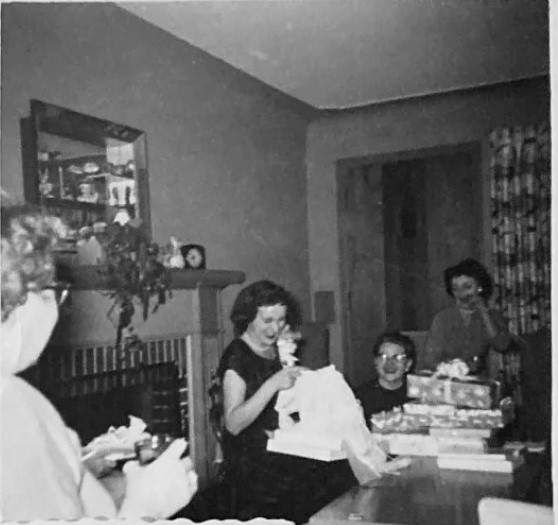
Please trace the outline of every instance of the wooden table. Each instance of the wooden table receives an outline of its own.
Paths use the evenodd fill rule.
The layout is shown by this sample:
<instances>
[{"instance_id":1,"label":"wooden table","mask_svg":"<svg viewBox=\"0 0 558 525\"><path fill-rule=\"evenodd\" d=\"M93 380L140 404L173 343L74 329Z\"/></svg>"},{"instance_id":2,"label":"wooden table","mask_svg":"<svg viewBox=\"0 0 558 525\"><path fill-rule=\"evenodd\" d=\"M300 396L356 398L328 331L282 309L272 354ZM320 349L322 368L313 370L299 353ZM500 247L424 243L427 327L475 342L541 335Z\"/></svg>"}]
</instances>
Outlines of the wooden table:
<instances>
[{"instance_id":1,"label":"wooden table","mask_svg":"<svg viewBox=\"0 0 558 525\"><path fill-rule=\"evenodd\" d=\"M507 497L512 481L512 474L438 469L435 457L413 457L411 465L396 475L385 475L381 478L362 486L355 486L311 517L309 525L382 524L447 525L478 525L477 505L484 496Z\"/></svg>"}]
</instances>

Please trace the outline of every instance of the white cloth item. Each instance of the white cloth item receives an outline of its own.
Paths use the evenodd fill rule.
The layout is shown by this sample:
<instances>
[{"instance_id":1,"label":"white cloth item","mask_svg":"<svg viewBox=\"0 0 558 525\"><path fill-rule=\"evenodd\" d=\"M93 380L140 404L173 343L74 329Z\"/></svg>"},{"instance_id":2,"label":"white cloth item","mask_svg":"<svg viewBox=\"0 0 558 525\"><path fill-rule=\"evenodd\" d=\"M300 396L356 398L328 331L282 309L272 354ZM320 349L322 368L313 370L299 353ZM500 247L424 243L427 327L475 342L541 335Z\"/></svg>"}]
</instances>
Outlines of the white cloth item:
<instances>
[{"instance_id":1,"label":"white cloth item","mask_svg":"<svg viewBox=\"0 0 558 525\"><path fill-rule=\"evenodd\" d=\"M187 445L186 439L175 439L156 461L146 466L139 466L136 461L127 462L124 467L128 497L124 499L119 515L125 518L133 518L150 517L158 519L164 518L174 514L186 504L197 490L198 479L190 459L179 460Z\"/></svg>"},{"instance_id":2,"label":"white cloth item","mask_svg":"<svg viewBox=\"0 0 558 525\"><path fill-rule=\"evenodd\" d=\"M12 520L17 521L52 518L59 519L76 519L86 516L98 516L115 517L116 509L110 496L98 482L80 463L81 450L78 436L66 427L57 411L43 395L18 377L3 378L0 399L0 418L2 422L0 437L0 465L2 492L0 503L0 513L2 520Z\"/></svg>"},{"instance_id":3,"label":"white cloth item","mask_svg":"<svg viewBox=\"0 0 558 525\"><path fill-rule=\"evenodd\" d=\"M331 365L315 371L305 371L300 375L292 389L281 391L278 396L276 407L280 415L297 411L301 420L296 426L296 432L303 432L309 435L322 435L340 438L343 448L346 452L354 474L361 484L381 476L384 471L386 456L384 452L378 445L366 425L362 410L345 378ZM289 431L285 427L281 430Z\"/></svg>"},{"instance_id":4,"label":"white cloth item","mask_svg":"<svg viewBox=\"0 0 558 525\"><path fill-rule=\"evenodd\" d=\"M81 463L81 447L78 436L66 426L55 408L40 392L15 375L35 362L46 345L57 319L57 309L53 291L38 293L30 293L25 304L15 309L6 321L0 324L2 377L0 385L0 470L2 493L0 499L0 521L24 521L54 519L71 520L87 517L114 517L118 514L114 501L105 489ZM197 489L197 478L190 465L178 460L186 445L184 441L177 440L173 454L163 455L147 467L141 467L130 477L120 516L163 517L169 516L187 504ZM170 476L152 479L150 474L170 471Z\"/></svg>"}]
</instances>

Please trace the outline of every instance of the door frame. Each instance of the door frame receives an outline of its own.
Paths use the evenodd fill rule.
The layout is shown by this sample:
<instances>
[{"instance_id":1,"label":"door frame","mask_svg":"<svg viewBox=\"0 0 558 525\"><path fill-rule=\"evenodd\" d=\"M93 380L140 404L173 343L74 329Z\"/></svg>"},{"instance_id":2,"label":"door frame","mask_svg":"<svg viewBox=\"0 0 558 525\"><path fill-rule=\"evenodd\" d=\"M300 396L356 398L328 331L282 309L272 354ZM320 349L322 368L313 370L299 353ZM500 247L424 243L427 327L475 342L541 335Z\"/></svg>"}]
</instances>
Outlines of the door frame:
<instances>
[{"instance_id":1,"label":"door frame","mask_svg":"<svg viewBox=\"0 0 558 525\"><path fill-rule=\"evenodd\" d=\"M485 141L470 141L461 143L436 146L427 148L397 151L364 156L339 159L336 163L336 194L339 265L338 269L339 285L339 303L341 308L340 323L344 367L350 383L354 376L354 359L350 352L351 344L351 308L347 278L349 267L345 256L344 245L345 241L343 229L344 211L342 189L346 187L345 183L355 169L376 164L382 166L383 164L465 152L471 153L472 159L472 170L479 173L479 177L475 179L474 184L479 186L473 190L482 198L481 206L482 212L481 222L483 231L479 248L481 259L490 270L492 266L490 262L490 182L486 166L482 161L487 146Z\"/></svg>"}]
</instances>

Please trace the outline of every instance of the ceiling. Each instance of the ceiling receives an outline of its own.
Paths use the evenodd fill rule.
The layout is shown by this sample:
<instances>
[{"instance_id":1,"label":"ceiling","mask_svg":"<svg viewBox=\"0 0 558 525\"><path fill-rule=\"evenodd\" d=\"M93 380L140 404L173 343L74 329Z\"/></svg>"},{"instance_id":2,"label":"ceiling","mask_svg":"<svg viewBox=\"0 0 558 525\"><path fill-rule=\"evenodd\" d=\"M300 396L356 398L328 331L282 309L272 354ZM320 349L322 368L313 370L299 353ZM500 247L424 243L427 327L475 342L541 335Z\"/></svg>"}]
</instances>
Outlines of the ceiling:
<instances>
[{"instance_id":1,"label":"ceiling","mask_svg":"<svg viewBox=\"0 0 558 525\"><path fill-rule=\"evenodd\" d=\"M188 0L177 2L124 2L119 6L239 69L292 96L318 108L336 108L351 107L549 74L549 53L548 4L545 0Z\"/></svg>"}]
</instances>

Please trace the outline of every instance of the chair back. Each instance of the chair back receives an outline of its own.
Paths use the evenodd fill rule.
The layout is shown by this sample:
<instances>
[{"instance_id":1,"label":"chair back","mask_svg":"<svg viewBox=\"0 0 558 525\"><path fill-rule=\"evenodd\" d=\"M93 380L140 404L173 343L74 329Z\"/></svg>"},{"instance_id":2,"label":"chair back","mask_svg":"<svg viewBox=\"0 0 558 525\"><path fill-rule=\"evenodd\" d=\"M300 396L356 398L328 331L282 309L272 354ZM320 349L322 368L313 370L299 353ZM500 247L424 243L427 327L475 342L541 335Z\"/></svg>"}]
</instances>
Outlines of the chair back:
<instances>
[{"instance_id":1,"label":"chair back","mask_svg":"<svg viewBox=\"0 0 558 525\"><path fill-rule=\"evenodd\" d=\"M310 322L302 324L299 328L302 337L298 345L299 349L296 355L299 359L299 364L308 368L315 370L326 366L330 364L330 358L329 353L330 345L329 330L326 324L318 322Z\"/></svg>"},{"instance_id":2,"label":"chair back","mask_svg":"<svg viewBox=\"0 0 558 525\"><path fill-rule=\"evenodd\" d=\"M209 418L212 430L219 444L222 445L224 433L224 412L223 397L221 383L215 372L211 376L210 385L208 392L210 401L209 408Z\"/></svg>"},{"instance_id":3,"label":"chair back","mask_svg":"<svg viewBox=\"0 0 558 525\"><path fill-rule=\"evenodd\" d=\"M227 475L227 456L225 434L225 428L224 407L223 394L221 381L214 371L211 376L210 386L208 390L209 400L209 420L211 428L216 440L216 449L214 462L217 466L217 481L223 481Z\"/></svg>"},{"instance_id":4,"label":"chair back","mask_svg":"<svg viewBox=\"0 0 558 525\"><path fill-rule=\"evenodd\" d=\"M417 357L417 360L415 370L421 370L424 366L424 348L426 340L427 335L428 331L404 331L402 333L411 339L414 343Z\"/></svg>"}]
</instances>

